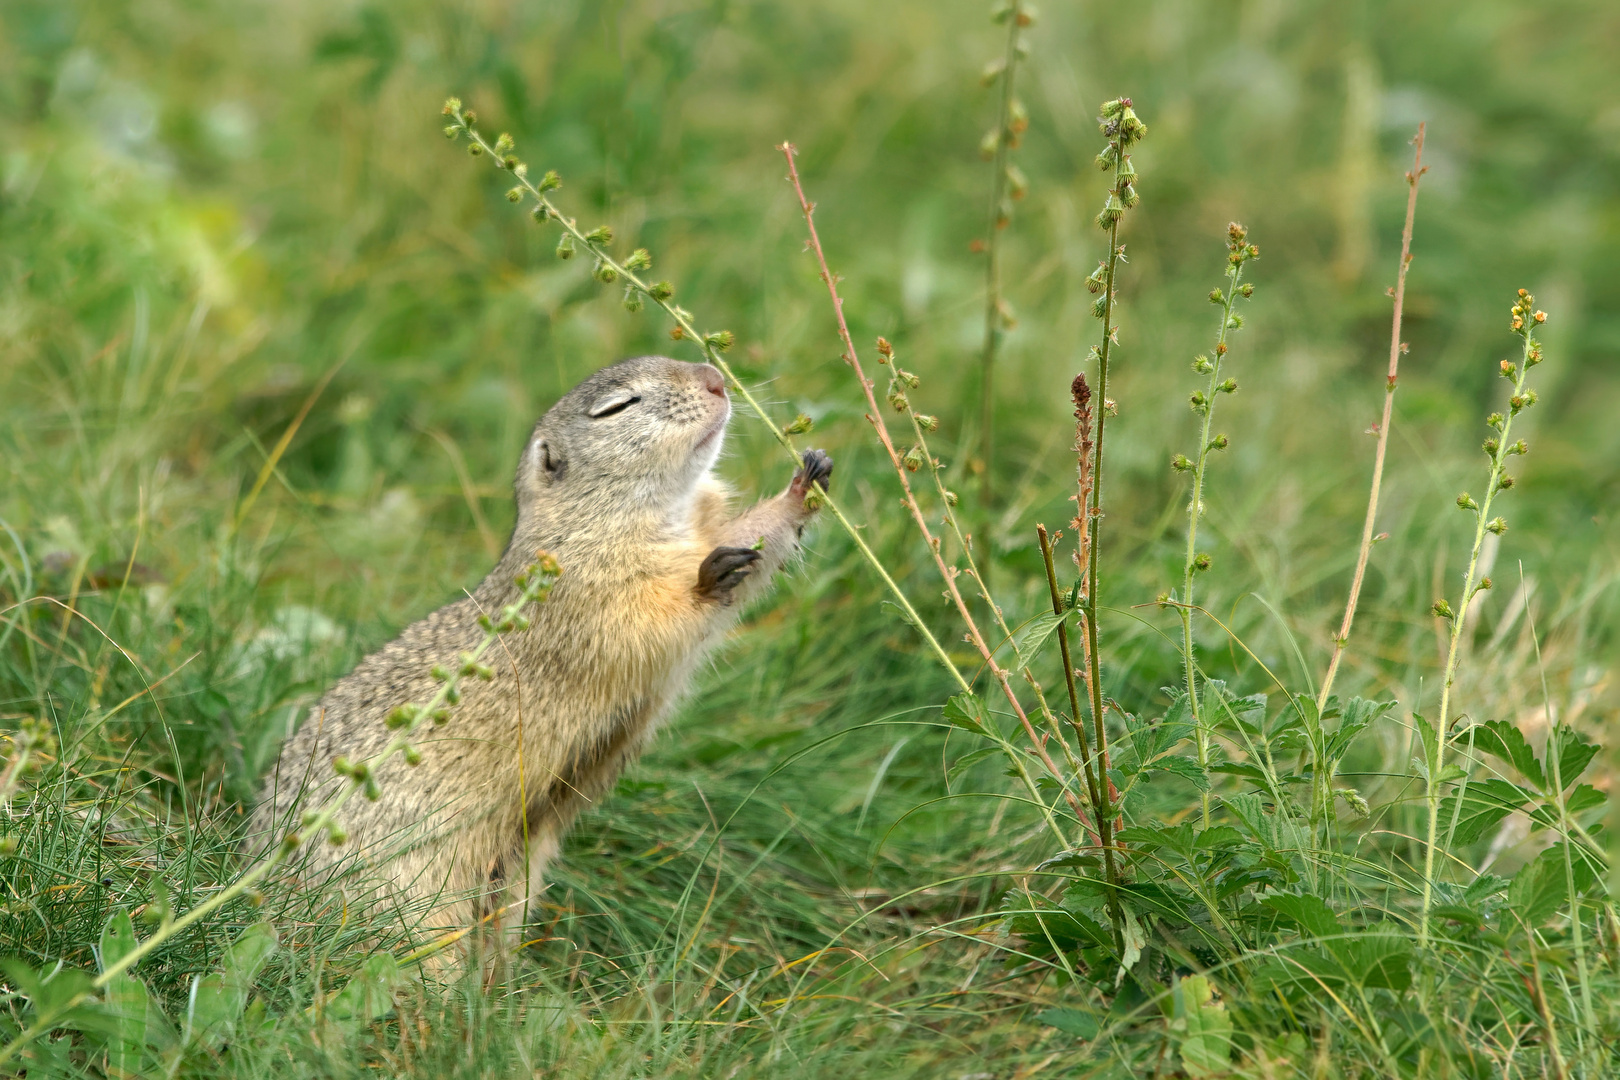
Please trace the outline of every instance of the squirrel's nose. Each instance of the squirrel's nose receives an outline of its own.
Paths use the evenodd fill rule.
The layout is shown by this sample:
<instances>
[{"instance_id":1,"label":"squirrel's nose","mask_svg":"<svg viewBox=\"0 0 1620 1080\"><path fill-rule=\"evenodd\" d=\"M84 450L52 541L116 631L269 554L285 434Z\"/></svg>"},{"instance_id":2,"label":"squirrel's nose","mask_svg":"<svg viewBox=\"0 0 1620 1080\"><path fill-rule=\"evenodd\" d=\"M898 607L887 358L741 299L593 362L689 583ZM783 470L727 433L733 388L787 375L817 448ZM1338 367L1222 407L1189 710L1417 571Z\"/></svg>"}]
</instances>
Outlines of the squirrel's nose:
<instances>
[{"instance_id":1,"label":"squirrel's nose","mask_svg":"<svg viewBox=\"0 0 1620 1080\"><path fill-rule=\"evenodd\" d=\"M708 392L718 397L726 398L726 391L724 379L719 370L710 365L701 365L701 381Z\"/></svg>"}]
</instances>

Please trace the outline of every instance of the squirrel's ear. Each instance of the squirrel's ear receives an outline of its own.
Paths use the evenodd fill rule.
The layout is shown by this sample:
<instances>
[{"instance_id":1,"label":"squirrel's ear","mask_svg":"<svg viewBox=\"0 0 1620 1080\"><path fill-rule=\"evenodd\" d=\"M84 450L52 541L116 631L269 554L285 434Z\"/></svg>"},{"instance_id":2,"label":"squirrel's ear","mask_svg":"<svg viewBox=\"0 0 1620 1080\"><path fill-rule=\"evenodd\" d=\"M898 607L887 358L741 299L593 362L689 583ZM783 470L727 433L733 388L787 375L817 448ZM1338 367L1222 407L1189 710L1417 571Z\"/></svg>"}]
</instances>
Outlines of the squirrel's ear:
<instances>
[{"instance_id":1,"label":"squirrel's ear","mask_svg":"<svg viewBox=\"0 0 1620 1080\"><path fill-rule=\"evenodd\" d=\"M548 480L554 481L562 478L566 468L566 463L560 452L546 440L542 439L535 443L532 450L532 458L535 468Z\"/></svg>"}]
</instances>

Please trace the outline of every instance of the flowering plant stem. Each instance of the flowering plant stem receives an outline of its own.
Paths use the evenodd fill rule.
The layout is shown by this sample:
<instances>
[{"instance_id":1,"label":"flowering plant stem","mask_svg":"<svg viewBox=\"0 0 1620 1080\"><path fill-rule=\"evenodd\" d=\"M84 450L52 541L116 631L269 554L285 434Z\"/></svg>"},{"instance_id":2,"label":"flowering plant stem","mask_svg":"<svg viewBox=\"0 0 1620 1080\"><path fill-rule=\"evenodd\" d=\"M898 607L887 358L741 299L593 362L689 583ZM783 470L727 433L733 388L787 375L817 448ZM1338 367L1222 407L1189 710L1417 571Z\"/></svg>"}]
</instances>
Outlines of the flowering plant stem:
<instances>
[{"instance_id":1,"label":"flowering plant stem","mask_svg":"<svg viewBox=\"0 0 1620 1080\"><path fill-rule=\"evenodd\" d=\"M1089 507L1082 502L1078 507L1083 522L1077 556L1084 577L1085 659L1098 766L1100 839L1111 887L1109 901L1117 935L1122 920L1117 892L1118 874L1114 861L1112 823L1118 811L1108 777L1109 759L1098 639L1100 526L1105 423L1113 404L1106 395L1112 347L1119 331L1114 321L1115 280L1124 252L1118 241L1119 225L1125 211L1139 202L1134 186L1137 176L1128 149L1146 134L1146 126L1137 117L1127 97L1103 103L1100 130L1110 141L1097 160L1100 167L1112 170L1112 180L1105 206L1096 221L1108 234L1107 258L1087 286L1100 293L1093 312L1102 322L1100 345L1091 350L1097 361L1099 407L1095 409L1095 434L1089 468L1089 493L1082 489L1078 498L1090 497Z\"/></svg>"},{"instance_id":2,"label":"flowering plant stem","mask_svg":"<svg viewBox=\"0 0 1620 1080\"><path fill-rule=\"evenodd\" d=\"M1393 291L1393 308L1391 341L1382 417L1377 430L1377 443L1371 487L1357 561L1343 618L1334 642L1334 649L1318 695L1317 706L1319 716L1325 708L1349 638L1370 552L1375 540L1374 531L1389 433L1392 422L1392 405L1397 383L1399 359L1405 349L1401 336L1405 284L1412 257L1410 252L1419 182L1426 169L1421 162L1426 127L1421 122L1414 140L1415 152L1413 169L1405 174L1409 188L1397 281Z\"/></svg>"},{"instance_id":3,"label":"flowering plant stem","mask_svg":"<svg viewBox=\"0 0 1620 1080\"><path fill-rule=\"evenodd\" d=\"M1511 487L1515 480L1506 473L1507 458L1527 452L1524 441L1508 442L1514 420L1520 411L1534 404L1537 396L1524 388L1529 369L1542 361L1541 343L1535 338L1533 328L1545 320L1545 312L1533 311L1534 297L1521 288L1514 304L1511 328L1522 340L1521 360L1516 364L1508 359L1501 362L1500 373L1514 384L1508 414L1492 413L1486 422L1497 432L1483 443L1490 460L1486 494L1478 504L1466 492L1456 499L1458 507L1475 514L1475 530L1459 603L1454 610L1443 598L1434 604L1433 615L1450 621L1450 632L1438 713L1434 725L1415 716L1425 744L1425 796L1427 816L1419 934L1420 943L1427 946L1429 938L1435 856L1439 843L1439 812L1447 735L1451 718L1452 696L1468 609L1477 594L1491 588L1491 578L1479 576L1480 555L1487 530L1499 536L1507 529L1504 519L1489 517L1497 494ZM1556 757L1555 747L1547 753Z\"/></svg>"},{"instance_id":4,"label":"flowering plant stem","mask_svg":"<svg viewBox=\"0 0 1620 1080\"><path fill-rule=\"evenodd\" d=\"M1246 241L1246 229L1235 222L1228 226L1229 252L1226 269L1227 289L1212 291L1210 301L1221 305L1221 317L1213 359L1201 355L1194 360L1195 370L1209 375L1206 390L1191 395L1192 408L1202 416L1197 456L1191 461L1178 454L1173 466L1182 472L1190 469L1192 476L1183 582L1178 610L1182 624L1184 673L1188 704L1195 726L1198 765L1206 774L1210 763L1211 726L1204 714L1198 695L1192 626L1195 575L1210 568L1209 556L1197 553L1198 526L1203 512L1202 499L1206 467L1211 453L1227 448L1226 435L1211 436L1213 412L1218 394L1236 392L1235 380L1222 380L1222 365L1228 351L1228 335L1243 324L1234 309L1238 298L1252 295L1253 286L1240 283L1246 261L1258 257L1258 249ZM1201 827L1210 826L1210 793L1206 790L1201 793Z\"/></svg>"},{"instance_id":5,"label":"flowering plant stem","mask_svg":"<svg viewBox=\"0 0 1620 1080\"><path fill-rule=\"evenodd\" d=\"M997 15L1007 22L1006 47L999 69L1001 88L996 123L989 136L994 145L988 234L985 241L986 261L986 298L984 338L981 354L981 473L979 494L982 519L980 545L986 556L984 570L988 574L992 558L991 537L993 488L994 418L994 368L1004 331L1004 303L1001 286L1000 237L1010 220L1007 205L1010 151L1017 146L1025 122L1016 120L1015 74L1021 57L1020 32L1031 21L1022 0L1015 0ZM1014 197L1023 195L1022 189L1014 189Z\"/></svg>"}]
</instances>

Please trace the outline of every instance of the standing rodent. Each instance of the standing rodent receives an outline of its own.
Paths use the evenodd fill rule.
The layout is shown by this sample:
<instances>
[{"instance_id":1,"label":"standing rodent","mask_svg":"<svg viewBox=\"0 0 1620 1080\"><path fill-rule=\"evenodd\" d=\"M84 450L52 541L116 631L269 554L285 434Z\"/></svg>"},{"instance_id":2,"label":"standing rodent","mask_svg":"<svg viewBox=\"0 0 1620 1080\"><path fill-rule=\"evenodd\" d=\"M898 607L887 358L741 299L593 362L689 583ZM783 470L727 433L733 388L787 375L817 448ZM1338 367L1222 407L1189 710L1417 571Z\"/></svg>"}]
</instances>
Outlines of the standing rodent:
<instances>
[{"instance_id":1,"label":"standing rodent","mask_svg":"<svg viewBox=\"0 0 1620 1080\"><path fill-rule=\"evenodd\" d=\"M547 601L530 607L530 629L505 635L484 657L496 670L492 681L467 680L447 726L425 732L416 769L396 756L377 771L380 799L351 798L337 818L348 839L341 847L308 837L298 869L306 884L359 862L424 929L459 929L509 908L492 921L521 929L523 897L537 900L545 868L580 809L604 796L681 696L698 664L790 557L815 509L805 504L813 483L827 484L833 461L812 449L784 492L733 516L726 487L712 475L731 411L722 376L713 366L645 356L599 370L559 400L538 422L523 452L515 480L517 519L507 551L469 598L450 603L410 626L327 692L283 749L254 818L254 832L269 842L348 783L331 766L338 754L359 760L379 751L390 736L383 719L396 706L432 696L434 664L453 665L483 637L478 615L496 612L519 595L514 579L541 549L553 554L563 570Z\"/></svg>"}]
</instances>

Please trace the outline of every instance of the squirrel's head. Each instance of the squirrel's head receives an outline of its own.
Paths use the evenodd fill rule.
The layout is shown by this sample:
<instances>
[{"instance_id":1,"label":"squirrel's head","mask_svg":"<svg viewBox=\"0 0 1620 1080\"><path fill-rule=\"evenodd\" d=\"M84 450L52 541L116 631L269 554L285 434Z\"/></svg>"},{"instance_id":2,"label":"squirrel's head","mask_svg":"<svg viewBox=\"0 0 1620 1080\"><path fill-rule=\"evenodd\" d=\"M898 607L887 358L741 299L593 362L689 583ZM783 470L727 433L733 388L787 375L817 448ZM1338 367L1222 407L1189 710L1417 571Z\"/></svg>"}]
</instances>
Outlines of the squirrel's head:
<instances>
[{"instance_id":1,"label":"squirrel's head","mask_svg":"<svg viewBox=\"0 0 1620 1080\"><path fill-rule=\"evenodd\" d=\"M540 510L551 520L589 520L595 516L642 512L657 516L684 503L717 459L731 411L722 374L713 366L653 356L630 359L599 370L560 399L538 422L525 449L515 480L519 521Z\"/></svg>"}]
</instances>

